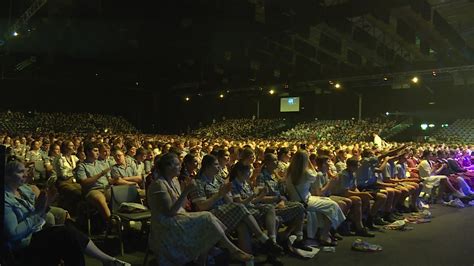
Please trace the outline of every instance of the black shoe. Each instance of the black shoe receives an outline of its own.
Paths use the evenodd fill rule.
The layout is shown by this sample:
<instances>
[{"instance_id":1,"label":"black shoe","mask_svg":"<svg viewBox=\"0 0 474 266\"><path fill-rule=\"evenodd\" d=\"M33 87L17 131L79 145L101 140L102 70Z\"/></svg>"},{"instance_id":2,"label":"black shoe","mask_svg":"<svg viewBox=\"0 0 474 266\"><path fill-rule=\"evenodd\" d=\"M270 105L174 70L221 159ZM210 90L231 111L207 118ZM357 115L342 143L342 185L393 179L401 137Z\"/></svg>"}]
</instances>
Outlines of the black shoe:
<instances>
[{"instance_id":1,"label":"black shoe","mask_svg":"<svg viewBox=\"0 0 474 266\"><path fill-rule=\"evenodd\" d=\"M375 235L369 232L367 228L364 228L360 230L357 230L355 234L356 236L369 237L375 237Z\"/></svg>"},{"instance_id":2,"label":"black shoe","mask_svg":"<svg viewBox=\"0 0 474 266\"><path fill-rule=\"evenodd\" d=\"M408 213L410 212L410 208L407 207L403 205L401 206L400 206L397 208L400 213Z\"/></svg>"},{"instance_id":3,"label":"black shoe","mask_svg":"<svg viewBox=\"0 0 474 266\"><path fill-rule=\"evenodd\" d=\"M263 248L268 254L277 255L281 255L283 252L283 248L279 245L274 242L270 239L269 239L263 244Z\"/></svg>"},{"instance_id":4,"label":"black shoe","mask_svg":"<svg viewBox=\"0 0 474 266\"><path fill-rule=\"evenodd\" d=\"M375 217L373 223L376 225L381 226L388 225L389 223L383 220L381 220L383 219L379 217Z\"/></svg>"},{"instance_id":5,"label":"black shoe","mask_svg":"<svg viewBox=\"0 0 474 266\"><path fill-rule=\"evenodd\" d=\"M350 224L346 222L345 222L339 226L337 230L337 233L342 236L353 236L350 229Z\"/></svg>"},{"instance_id":6,"label":"black shoe","mask_svg":"<svg viewBox=\"0 0 474 266\"><path fill-rule=\"evenodd\" d=\"M298 249L310 252L312 251L312 248L309 247L305 245L304 240L295 240L292 245L292 247Z\"/></svg>"},{"instance_id":7,"label":"black shoe","mask_svg":"<svg viewBox=\"0 0 474 266\"><path fill-rule=\"evenodd\" d=\"M284 264L280 259L274 256L270 255L267 258L266 263L277 266L283 266Z\"/></svg>"},{"instance_id":8,"label":"black shoe","mask_svg":"<svg viewBox=\"0 0 474 266\"><path fill-rule=\"evenodd\" d=\"M339 241L344 239L337 233L335 231L333 234L332 232L330 236L332 240Z\"/></svg>"},{"instance_id":9,"label":"black shoe","mask_svg":"<svg viewBox=\"0 0 474 266\"><path fill-rule=\"evenodd\" d=\"M395 222L396 220L393 216L389 214L390 215L384 215L383 217L383 221L384 221L390 224L391 223Z\"/></svg>"}]
</instances>

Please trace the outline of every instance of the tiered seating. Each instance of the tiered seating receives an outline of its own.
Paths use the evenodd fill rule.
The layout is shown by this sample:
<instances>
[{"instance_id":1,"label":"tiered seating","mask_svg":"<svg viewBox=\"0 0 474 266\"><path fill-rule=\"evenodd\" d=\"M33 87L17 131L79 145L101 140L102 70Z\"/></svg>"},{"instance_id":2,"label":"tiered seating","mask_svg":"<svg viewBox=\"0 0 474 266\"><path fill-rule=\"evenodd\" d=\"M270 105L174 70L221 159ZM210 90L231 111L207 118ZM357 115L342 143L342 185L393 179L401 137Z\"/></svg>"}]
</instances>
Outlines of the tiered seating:
<instances>
[{"instance_id":1,"label":"tiered seating","mask_svg":"<svg viewBox=\"0 0 474 266\"><path fill-rule=\"evenodd\" d=\"M0 114L0 131L17 133L22 132L76 132L81 133L103 131L105 130L117 133L130 133L137 132L137 129L122 117L108 115L84 113L80 114L56 113L35 113L5 112Z\"/></svg>"},{"instance_id":2,"label":"tiered seating","mask_svg":"<svg viewBox=\"0 0 474 266\"><path fill-rule=\"evenodd\" d=\"M193 134L201 137L212 138L220 137L231 138L240 138L255 137L262 136L262 133L272 131L280 127L284 124L283 120L279 119L227 119L229 120L220 121L204 127L198 129L193 132Z\"/></svg>"},{"instance_id":3,"label":"tiered seating","mask_svg":"<svg viewBox=\"0 0 474 266\"><path fill-rule=\"evenodd\" d=\"M452 124L446 127L440 127L442 128L433 135L437 140L444 141L468 142L474 142L474 119L458 119Z\"/></svg>"},{"instance_id":4,"label":"tiered seating","mask_svg":"<svg viewBox=\"0 0 474 266\"><path fill-rule=\"evenodd\" d=\"M332 141L346 142L347 141L366 141L372 139L372 133L391 129L396 123L396 121L368 120L357 121L351 120L320 120L322 121L317 121L299 124L290 130L281 133L280 137L290 140L309 140Z\"/></svg>"}]
</instances>

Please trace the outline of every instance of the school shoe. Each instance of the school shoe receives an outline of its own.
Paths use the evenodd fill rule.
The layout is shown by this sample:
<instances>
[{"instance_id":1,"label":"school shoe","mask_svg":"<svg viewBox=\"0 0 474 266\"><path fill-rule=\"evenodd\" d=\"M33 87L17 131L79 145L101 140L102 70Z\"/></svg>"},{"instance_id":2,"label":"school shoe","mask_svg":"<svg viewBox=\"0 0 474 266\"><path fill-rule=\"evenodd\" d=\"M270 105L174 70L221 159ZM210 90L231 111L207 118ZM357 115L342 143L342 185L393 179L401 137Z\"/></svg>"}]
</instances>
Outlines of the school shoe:
<instances>
[{"instance_id":1,"label":"school shoe","mask_svg":"<svg viewBox=\"0 0 474 266\"><path fill-rule=\"evenodd\" d=\"M292 247L298 249L303 250L309 252L313 251L311 250L313 249L305 245L305 241L303 240L295 240L292 245Z\"/></svg>"},{"instance_id":2,"label":"school shoe","mask_svg":"<svg viewBox=\"0 0 474 266\"><path fill-rule=\"evenodd\" d=\"M356 236L369 237L375 237L375 235L369 232L367 228L364 227L364 228L360 230L356 230L355 234Z\"/></svg>"},{"instance_id":3,"label":"school shoe","mask_svg":"<svg viewBox=\"0 0 474 266\"><path fill-rule=\"evenodd\" d=\"M383 217L383 219L385 222L392 223L396 221L397 220L393 215L389 213L390 214L385 214Z\"/></svg>"},{"instance_id":4,"label":"school shoe","mask_svg":"<svg viewBox=\"0 0 474 266\"><path fill-rule=\"evenodd\" d=\"M283 248L279 245L274 242L270 239L269 239L263 244L262 248L270 254L275 255L281 255L283 252Z\"/></svg>"},{"instance_id":5,"label":"school shoe","mask_svg":"<svg viewBox=\"0 0 474 266\"><path fill-rule=\"evenodd\" d=\"M385 221L380 217L378 216L374 218L373 223L374 224L380 226L384 226L390 224L390 222Z\"/></svg>"},{"instance_id":6,"label":"school shoe","mask_svg":"<svg viewBox=\"0 0 474 266\"><path fill-rule=\"evenodd\" d=\"M285 264L277 257L272 255L268 255L266 262L267 263L271 265L278 266L282 266Z\"/></svg>"}]
</instances>

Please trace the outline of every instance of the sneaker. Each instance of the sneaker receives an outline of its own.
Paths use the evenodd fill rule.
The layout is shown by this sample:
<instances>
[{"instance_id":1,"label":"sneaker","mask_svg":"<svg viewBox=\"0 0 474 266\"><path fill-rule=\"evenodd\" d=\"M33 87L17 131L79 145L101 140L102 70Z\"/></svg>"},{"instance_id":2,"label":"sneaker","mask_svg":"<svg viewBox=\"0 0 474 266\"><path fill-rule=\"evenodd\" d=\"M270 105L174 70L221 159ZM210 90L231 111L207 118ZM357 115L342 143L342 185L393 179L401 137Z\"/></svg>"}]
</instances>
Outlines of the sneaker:
<instances>
[{"instance_id":1,"label":"sneaker","mask_svg":"<svg viewBox=\"0 0 474 266\"><path fill-rule=\"evenodd\" d=\"M270 239L268 239L263 245L264 250L273 255L281 255L283 252L283 248L279 245L274 242Z\"/></svg>"}]
</instances>

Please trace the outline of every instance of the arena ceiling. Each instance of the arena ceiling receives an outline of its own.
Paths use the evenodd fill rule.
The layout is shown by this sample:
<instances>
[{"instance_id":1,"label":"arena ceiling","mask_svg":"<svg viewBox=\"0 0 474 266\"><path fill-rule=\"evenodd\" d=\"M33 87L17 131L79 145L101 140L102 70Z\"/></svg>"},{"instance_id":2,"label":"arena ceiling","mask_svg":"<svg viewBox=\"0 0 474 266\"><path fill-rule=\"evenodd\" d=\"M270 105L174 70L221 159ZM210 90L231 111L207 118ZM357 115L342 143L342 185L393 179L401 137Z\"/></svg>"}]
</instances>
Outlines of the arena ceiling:
<instances>
[{"instance_id":1,"label":"arena ceiling","mask_svg":"<svg viewBox=\"0 0 474 266\"><path fill-rule=\"evenodd\" d=\"M108 88L123 87L141 91L171 90L176 93L195 93L288 84L291 88L303 83L318 87L322 81L348 77L406 72L423 69L436 71L445 68L472 65L474 60L474 0L311 0L298 1L276 0L228 0L224 1L194 0L160 1L157 7L151 1L97 0L76 1L42 0L10 0L0 3L2 39L0 43L2 66L1 80L41 80L65 82L88 81L106 84ZM36 5L38 12L25 15L26 10Z\"/></svg>"}]
</instances>

